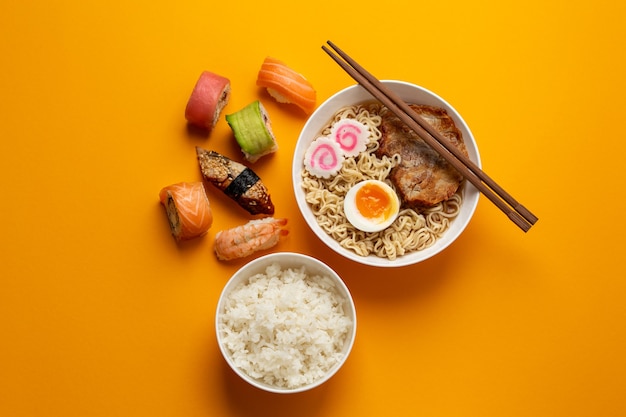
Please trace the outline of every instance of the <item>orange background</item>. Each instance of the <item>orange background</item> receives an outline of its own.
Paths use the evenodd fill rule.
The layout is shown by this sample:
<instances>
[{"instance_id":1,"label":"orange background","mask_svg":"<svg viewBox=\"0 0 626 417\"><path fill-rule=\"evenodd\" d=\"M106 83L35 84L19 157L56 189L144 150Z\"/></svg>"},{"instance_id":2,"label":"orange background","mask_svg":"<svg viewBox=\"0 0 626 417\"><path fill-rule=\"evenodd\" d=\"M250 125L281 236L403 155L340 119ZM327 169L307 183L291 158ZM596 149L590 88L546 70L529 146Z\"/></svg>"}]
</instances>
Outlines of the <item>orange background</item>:
<instances>
[{"instance_id":1,"label":"orange background","mask_svg":"<svg viewBox=\"0 0 626 417\"><path fill-rule=\"evenodd\" d=\"M621 416L626 415L626 289L624 261L624 152L626 7L617 1L442 2L406 2L395 6L321 0L301 7L292 1L245 2L88 0L84 1L3 0L0 4L0 163L2 236L0 246L0 415L10 417L189 416ZM445 252L419 265L381 271L344 261L318 242L299 215L288 178L295 141L306 119L298 110L276 103L255 86L256 73L267 54L283 60L311 80L321 101L353 82L320 48L330 38L380 78L411 81L434 91L460 111L476 137L485 170L541 219L526 235L483 197L468 230ZM188 130L182 114L192 88L203 69L230 77L233 93L226 112L234 112L258 97L266 105L281 149L254 166L272 193L277 215L290 218L290 235L274 250L299 252L322 258L341 274L354 295L359 320L357 342L344 368L320 389L292 396L268 394L247 386L228 369L216 346L213 319L218 295L230 275L245 262L219 263L211 249L216 231L248 221L248 216L214 190L209 190L215 221L207 237L179 246L173 241L157 196L163 185L200 179L193 147L200 145L239 159L239 151L223 118L209 138Z\"/></svg>"}]
</instances>

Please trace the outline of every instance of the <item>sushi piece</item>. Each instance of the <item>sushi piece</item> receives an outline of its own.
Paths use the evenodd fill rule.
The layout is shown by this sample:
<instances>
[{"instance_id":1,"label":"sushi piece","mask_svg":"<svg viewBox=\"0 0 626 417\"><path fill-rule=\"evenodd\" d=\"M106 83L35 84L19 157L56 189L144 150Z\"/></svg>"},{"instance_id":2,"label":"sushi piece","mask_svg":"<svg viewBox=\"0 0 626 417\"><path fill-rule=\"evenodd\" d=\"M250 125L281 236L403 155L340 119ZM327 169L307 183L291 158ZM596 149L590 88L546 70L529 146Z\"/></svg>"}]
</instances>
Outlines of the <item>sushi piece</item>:
<instances>
[{"instance_id":1,"label":"sushi piece","mask_svg":"<svg viewBox=\"0 0 626 417\"><path fill-rule=\"evenodd\" d=\"M205 70L201 74L196 84L188 101L185 111L185 117L189 123L198 127L211 131L219 119L224 107L228 104L230 98L231 90L229 79L214 73Z\"/></svg>"},{"instance_id":2,"label":"sushi piece","mask_svg":"<svg viewBox=\"0 0 626 417\"><path fill-rule=\"evenodd\" d=\"M271 126L269 116L260 101L256 100L240 110L232 114L226 115L225 118L231 128L238 143L246 159L250 162L254 163L261 157L275 152L278 148Z\"/></svg>"},{"instance_id":3,"label":"sushi piece","mask_svg":"<svg viewBox=\"0 0 626 417\"><path fill-rule=\"evenodd\" d=\"M337 173L341 169L344 159L344 155L340 146L336 141L329 137L325 136L321 136L312 142L305 153L304 160L305 167L311 175L321 178L329 178Z\"/></svg>"},{"instance_id":4,"label":"sushi piece","mask_svg":"<svg viewBox=\"0 0 626 417\"><path fill-rule=\"evenodd\" d=\"M315 108L316 104L316 92L312 84L302 75L295 71L279 60L271 57L266 57L258 73L256 84L260 87L264 87L270 95L280 103L290 103L294 104L303 110L306 114L310 114Z\"/></svg>"},{"instance_id":5,"label":"sushi piece","mask_svg":"<svg viewBox=\"0 0 626 417\"><path fill-rule=\"evenodd\" d=\"M159 194L160 202L165 208L170 227L171 233L177 241L189 240L206 234L212 225L213 219L211 207L202 182L181 182L163 188Z\"/></svg>"},{"instance_id":6,"label":"sushi piece","mask_svg":"<svg viewBox=\"0 0 626 417\"><path fill-rule=\"evenodd\" d=\"M229 197L239 204L240 206L251 214L257 214L272 215L274 212L274 206L271 200L269 192L259 177L253 170L214 151L208 151L199 147L196 147L197 156L203 178L225 193Z\"/></svg>"},{"instance_id":7,"label":"sushi piece","mask_svg":"<svg viewBox=\"0 0 626 417\"><path fill-rule=\"evenodd\" d=\"M214 247L216 255L219 260L230 260L237 259L249 256L256 252L274 247L279 243L281 237L288 235L288 230L283 228L287 223L287 218L276 219L268 216L268 218L251 220L246 224L218 232L215 237L215 245Z\"/></svg>"}]
</instances>

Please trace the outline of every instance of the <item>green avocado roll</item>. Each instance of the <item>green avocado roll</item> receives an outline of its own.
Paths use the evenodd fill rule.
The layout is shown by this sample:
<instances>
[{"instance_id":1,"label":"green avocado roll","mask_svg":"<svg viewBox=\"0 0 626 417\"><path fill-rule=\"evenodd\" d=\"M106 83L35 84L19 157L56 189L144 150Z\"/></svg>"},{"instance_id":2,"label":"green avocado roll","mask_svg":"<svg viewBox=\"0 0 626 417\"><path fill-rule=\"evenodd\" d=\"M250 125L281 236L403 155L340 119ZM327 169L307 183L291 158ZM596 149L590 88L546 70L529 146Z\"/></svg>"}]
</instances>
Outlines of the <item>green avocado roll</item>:
<instances>
[{"instance_id":1,"label":"green avocado roll","mask_svg":"<svg viewBox=\"0 0 626 417\"><path fill-rule=\"evenodd\" d=\"M275 152L278 148L272 131L270 119L264 107L260 101L256 100L240 110L224 117L231 128L238 143L245 157L249 162L253 163L263 156Z\"/></svg>"}]
</instances>

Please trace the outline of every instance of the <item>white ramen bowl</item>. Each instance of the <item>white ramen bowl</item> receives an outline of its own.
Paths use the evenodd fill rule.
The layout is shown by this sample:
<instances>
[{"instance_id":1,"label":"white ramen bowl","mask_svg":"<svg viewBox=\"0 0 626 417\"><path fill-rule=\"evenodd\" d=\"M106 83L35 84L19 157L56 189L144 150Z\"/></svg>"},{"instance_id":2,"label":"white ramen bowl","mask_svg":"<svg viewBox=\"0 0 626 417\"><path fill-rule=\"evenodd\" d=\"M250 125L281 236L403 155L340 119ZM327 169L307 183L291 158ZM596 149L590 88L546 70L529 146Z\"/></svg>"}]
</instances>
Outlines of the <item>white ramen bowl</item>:
<instances>
[{"instance_id":1,"label":"white ramen bowl","mask_svg":"<svg viewBox=\"0 0 626 417\"><path fill-rule=\"evenodd\" d=\"M242 267L230 278L223 289L218 302L215 321L217 339L220 351L229 366L237 375L252 386L265 391L282 394L298 393L312 389L321 385L335 375L344 364L352 349L356 335L356 309L350 292L340 276L329 266L317 259L303 254L288 252L276 252L254 259ZM290 268L297 270L303 266L309 280L314 276L328 277L333 285L336 293L342 300L342 314L336 313L333 317L337 320L344 317L348 319L351 324L348 328L342 348L339 354L339 359L328 369L324 375L305 385L296 386L291 388L271 385L249 375L247 371L238 366L232 352L225 344L225 326L223 317L229 296L240 284L247 284L250 277L257 274L266 274L266 268L276 262L283 271ZM294 321L293 317L294 311L303 312L310 310L312 315L315 301L312 300L288 311L289 320ZM274 325L284 332L286 327L298 331L298 326L284 323ZM285 297L289 300L293 300L296 295L289 293L279 293L280 297ZM263 320L259 325L259 315L253 320L248 320L259 326L266 327ZM256 305L249 310L264 311L264 305ZM249 334L251 324L246 324L244 333ZM313 335L314 329L308 325L307 331ZM266 291L262 291L263 297L269 297ZM276 298L272 298L267 301L276 302ZM277 297L277 293L273 292L273 297ZM297 347L303 352L304 347ZM307 316L304 322L312 317ZM318 304L317 311L322 308ZM283 349L280 345L275 349ZM289 291L282 288L281 291ZM322 356L318 354L314 357Z\"/></svg>"},{"instance_id":2,"label":"white ramen bowl","mask_svg":"<svg viewBox=\"0 0 626 417\"><path fill-rule=\"evenodd\" d=\"M343 247L320 227L305 197L305 192L302 187L302 181L301 172L303 168L304 155L311 142L317 138L320 132L338 110L347 106L375 100L361 85L353 85L338 92L322 103L306 122L299 136L294 153L292 172L293 186L297 203L303 217L310 228L320 240L337 253L348 259L366 265L382 267L399 267L415 264L430 258L444 250L458 238L471 220L477 206L480 192L466 180L463 189L463 201L460 212L456 218L451 222L450 227L433 245L425 249L408 253L391 260L374 255L361 256L350 250ZM422 87L406 82L391 80L387 80L382 82L405 101L411 103L438 106L445 109L461 132L470 158L477 166L481 167L479 152L474 138L469 128L458 112L446 101L434 93Z\"/></svg>"}]
</instances>

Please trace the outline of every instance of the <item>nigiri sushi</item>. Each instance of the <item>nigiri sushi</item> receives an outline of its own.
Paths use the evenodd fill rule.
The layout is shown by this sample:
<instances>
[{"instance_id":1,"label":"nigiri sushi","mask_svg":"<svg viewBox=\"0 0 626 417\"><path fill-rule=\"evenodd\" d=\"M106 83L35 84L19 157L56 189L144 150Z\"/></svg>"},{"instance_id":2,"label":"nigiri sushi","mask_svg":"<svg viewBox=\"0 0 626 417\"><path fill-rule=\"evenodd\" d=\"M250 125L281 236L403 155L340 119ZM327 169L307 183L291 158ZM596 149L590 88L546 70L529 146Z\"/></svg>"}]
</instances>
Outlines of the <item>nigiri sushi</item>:
<instances>
[{"instance_id":1,"label":"nigiri sushi","mask_svg":"<svg viewBox=\"0 0 626 417\"><path fill-rule=\"evenodd\" d=\"M274 212L274 207L267 189L256 173L248 167L214 151L208 151L199 147L196 147L197 156L203 178L225 193L229 197L235 201L243 208L251 214L261 214L272 215Z\"/></svg>"},{"instance_id":2,"label":"nigiri sushi","mask_svg":"<svg viewBox=\"0 0 626 417\"><path fill-rule=\"evenodd\" d=\"M207 233L211 226L213 221L213 217L211 207L202 182L181 182L163 188L159 194L160 202L165 208L170 227L171 233L177 241L183 241L199 237Z\"/></svg>"},{"instance_id":3,"label":"nigiri sushi","mask_svg":"<svg viewBox=\"0 0 626 417\"><path fill-rule=\"evenodd\" d=\"M215 237L215 244L214 249L219 260L231 260L249 256L259 251L271 248L278 244L281 237L288 235L288 230L283 228L287 223L287 219L283 218L279 219L268 217L269 218L251 220L246 224L218 232Z\"/></svg>"},{"instance_id":4,"label":"nigiri sushi","mask_svg":"<svg viewBox=\"0 0 626 417\"><path fill-rule=\"evenodd\" d=\"M250 162L254 163L261 157L275 152L278 148L271 126L269 115L260 101L256 100L235 113L229 114L224 117L231 128L236 139L246 159Z\"/></svg>"},{"instance_id":5,"label":"nigiri sushi","mask_svg":"<svg viewBox=\"0 0 626 417\"><path fill-rule=\"evenodd\" d=\"M290 103L294 104L303 110L306 114L310 114L315 108L316 104L316 92L313 86L304 76L290 68L286 64L279 60L271 57L266 57L258 73L256 84L258 86L266 88L268 93L280 103Z\"/></svg>"},{"instance_id":6,"label":"nigiri sushi","mask_svg":"<svg viewBox=\"0 0 626 417\"><path fill-rule=\"evenodd\" d=\"M188 101L185 111L185 117L190 124L206 129L211 131L217 122L224 108L229 102L231 90L229 79L220 75L207 71L203 71L200 76L196 84Z\"/></svg>"}]
</instances>

